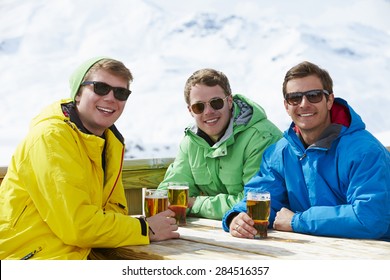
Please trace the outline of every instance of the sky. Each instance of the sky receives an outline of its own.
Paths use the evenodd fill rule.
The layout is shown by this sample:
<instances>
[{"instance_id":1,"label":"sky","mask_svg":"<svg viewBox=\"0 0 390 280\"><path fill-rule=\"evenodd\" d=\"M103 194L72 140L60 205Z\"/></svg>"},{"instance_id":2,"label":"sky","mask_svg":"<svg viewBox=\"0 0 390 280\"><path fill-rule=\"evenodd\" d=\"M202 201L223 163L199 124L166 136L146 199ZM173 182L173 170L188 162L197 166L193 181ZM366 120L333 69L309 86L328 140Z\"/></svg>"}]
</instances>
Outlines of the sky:
<instances>
[{"instance_id":1,"label":"sky","mask_svg":"<svg viewBox=\"0 0 390 280\"><path fill-rule=\"evenodd\" d=\"M386 145L390 147L390 16L390 0L275 1L257 0L203 0L191 1L169 0L117 0L113 1L91 0L78 1L74 0L1 0L0 5L0 111L0 166L7 166L16 146L26 136L31 119L46 106L69 95L68 79L72 72L80 63L93 56L104 55L123 61L133 73L134 81L131 85L132 94L127 102L124 113L116 124L126 140L128 158L174 157L186 126L193 122L183 98L183 90L186 79L195 71L202 68L214 68L225 73L229 79L233 93L243 94L260 104L265 110L269 119L283 131L290 125L290 119L284 109L281 88L284 75L289 68L304 60L309 60L328 70L334 80L334 92L337 97L345 98L366 123L367 129Z\"/></svg>"}]
</instances>

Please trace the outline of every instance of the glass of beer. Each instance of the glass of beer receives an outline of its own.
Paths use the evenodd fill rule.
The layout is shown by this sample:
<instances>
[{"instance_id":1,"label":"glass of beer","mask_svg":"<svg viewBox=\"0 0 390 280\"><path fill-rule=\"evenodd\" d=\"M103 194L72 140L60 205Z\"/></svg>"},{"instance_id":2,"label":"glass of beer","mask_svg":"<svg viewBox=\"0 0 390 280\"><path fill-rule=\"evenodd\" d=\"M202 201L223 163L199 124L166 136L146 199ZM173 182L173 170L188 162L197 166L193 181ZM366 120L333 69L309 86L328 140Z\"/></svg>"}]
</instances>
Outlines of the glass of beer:
<instances>
[{"instance_id":1,"label":"glass of beer","mask_svg":"<svg viewBox=\"0 0 390 280\"><path fill-rule=\"evenodd\" d=\"M144 213L145 217L150 217L164 211L168 209L168 199L167 190L157 189L146 189L145 191L144 206Z\"/></svg>"},{"instance_id":2,"label":"glass of beer","mask_svg":"<svg viewBox=\"0 0 390 280\"><path fill-rule=\"evenodd\" d=\"M184 182L172 182L168 184L168 196L169 204L168 208L175 212L175 216L176 222L179 225L186 225L186 210L188 206L189 192L189 188L188 183Z\"/></svg>"},{"instance_id":3,"label":"glass of beer","mask_svg":"<svg viewBox=\"0 0 390 280\"><path fill-rule=\"evenodd\" d=\"M253 237L256 239L262 239L267 237L268 220L270 213L270 192L251 190L247 192L247 214L252 218L254 222L254 226L257 231L256 235Z\"/></svg>"}]
</instances>

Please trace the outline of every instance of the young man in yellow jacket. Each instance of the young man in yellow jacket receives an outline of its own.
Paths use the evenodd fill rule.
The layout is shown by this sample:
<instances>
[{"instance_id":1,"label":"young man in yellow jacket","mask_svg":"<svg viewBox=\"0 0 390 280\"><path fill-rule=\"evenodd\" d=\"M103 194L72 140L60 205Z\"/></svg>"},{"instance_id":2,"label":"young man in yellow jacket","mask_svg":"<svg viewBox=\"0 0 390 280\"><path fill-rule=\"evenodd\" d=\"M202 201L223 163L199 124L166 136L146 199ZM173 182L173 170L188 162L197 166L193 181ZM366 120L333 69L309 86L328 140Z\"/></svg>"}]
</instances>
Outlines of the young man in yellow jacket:
<instances>
[{"instance_id":1,"label":"young man in yellow jacket","mask_svg":"<svg viewBox=\"0 0 390 280\"><path fill-rule=\"evenodd\" d=\"M87 259L92 248L106 248L130 245L147 244L152 241L179 237L173 211L168 210L145 220L127 216L127 206L122 183L122 166L124 151L124 140L114 124L122 113L130 93L129 86L133 79L132 74L121 61L103 57L97 57L84 62L70 78L71 98L59 101L46 108L32 121L29 133L15 151L0 189L0 259Z\"/></svg>"}]
</instances>

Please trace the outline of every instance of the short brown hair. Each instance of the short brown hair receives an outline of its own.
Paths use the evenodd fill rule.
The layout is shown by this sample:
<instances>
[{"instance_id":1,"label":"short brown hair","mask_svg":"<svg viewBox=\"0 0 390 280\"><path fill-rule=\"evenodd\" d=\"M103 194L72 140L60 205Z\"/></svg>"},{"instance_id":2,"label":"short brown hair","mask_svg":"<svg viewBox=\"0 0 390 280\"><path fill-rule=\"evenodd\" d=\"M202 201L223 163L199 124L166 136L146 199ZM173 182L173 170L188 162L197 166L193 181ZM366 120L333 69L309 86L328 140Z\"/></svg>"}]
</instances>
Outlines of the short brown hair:
<instances>
[{"instance_id":1,"label":"short brown hair","mask_svg":"<svg viewBox=\"0 0 390 280\"><path fill-rule=\"evenodd\" d=\"M93 73L101 69L106 71L113 75L117 76L126 80L129 88L129 84L133 81L133 76L129 69L120 61L113 59L109 58L105 58L100 60L93 65L87 72L84 77L84 81L87 81L91 75Z\"/></svg>"},{"instance_id":2,"label":"short brown hair","mask_svg":"<svg viewBox=\"0 0 390 280\"><path fill-rule=\"evenodd\" d=\"M206 69L201 69L193 73L187 80L184 90L184 95L185 101L189 106L190 102L190 92L192 87L198 84L200 84L212 87L218 85L222 88L227 96L231 94L231 90L230 86L229 81L225 74L219 71L208 68L204 68Z\"/></svg>"},{"instance_id":3,"label":"short brown hair","mask_svg":"<svg viewBox=\"0 0 390 280\"><path fill-rule=\"evenodd\" d=\"M326 70L321 68L317 65L307 61L304 61L295 66L288 70L285 76L283 84L283 96L285 96L287 92L286 88L288 81L293 80L291 79L301 78L313 75L317 76L321 81L323 89L327 90L330 94L333 93L333 83L332 79L329 74Z\"/></svg>"}]
</instances>

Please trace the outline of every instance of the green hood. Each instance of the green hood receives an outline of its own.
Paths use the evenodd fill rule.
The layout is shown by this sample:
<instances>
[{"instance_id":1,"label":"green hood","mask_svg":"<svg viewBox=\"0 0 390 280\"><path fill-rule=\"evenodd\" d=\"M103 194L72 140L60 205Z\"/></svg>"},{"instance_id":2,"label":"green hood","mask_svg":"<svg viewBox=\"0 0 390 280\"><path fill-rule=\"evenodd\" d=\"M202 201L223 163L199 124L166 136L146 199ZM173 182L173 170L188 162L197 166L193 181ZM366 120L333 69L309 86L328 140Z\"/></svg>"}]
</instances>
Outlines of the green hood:
<instances>
[{"instance_id":1,"label":"green hood","mask_svg":"<svg viewBox=\"0 0 390 280\"><path fill-rule=\"evenodd\" d=\"M99 57L95 57L90 59L86 61L77 68L70 77L69 81L71 92L70 96L72 100L75 100L75 97L79 89L80 85L83 80L85 75L90 68L97 62L103 59L105 59L108 57L100 56Z\"/></svg>"}]
</instances>

